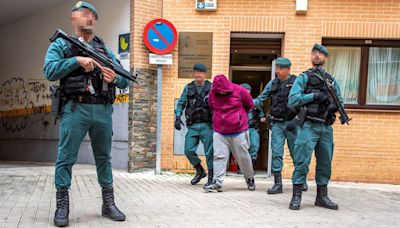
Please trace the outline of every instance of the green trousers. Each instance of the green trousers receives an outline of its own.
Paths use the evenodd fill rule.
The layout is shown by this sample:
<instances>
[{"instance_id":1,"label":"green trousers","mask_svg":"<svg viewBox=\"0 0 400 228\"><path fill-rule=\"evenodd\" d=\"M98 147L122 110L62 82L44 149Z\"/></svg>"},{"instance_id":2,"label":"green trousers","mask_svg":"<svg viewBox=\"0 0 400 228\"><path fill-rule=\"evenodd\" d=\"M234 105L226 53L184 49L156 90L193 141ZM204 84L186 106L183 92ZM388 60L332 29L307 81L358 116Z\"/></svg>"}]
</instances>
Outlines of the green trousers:
<instances>
[{"instance_id":1,"label":"green trousers","mask_svg":"<svg viewBox=\"0 0 400 228\"><path fill-rule=\"evenodd\" d=\"M308 121L306 121L303 126L298 132L297 138L295 142L295 149L293 153L294 163L295 167L292 178L293 184L305 184L313 151L315 150L316 164L316 174L315 178L317 185L327 185L331 176L331 165L333 154L333 130L332 126L327 126L321 123L315 123Z\"/></svg>"},{"instance_id":2,"label":"green trousers","mask_svg":"<svg viewBox=\"0 0 400 228\"><path fill-rule=\"evenodd\" d=\"M185 142L184 151L186 156L192 165L194 166L200 163L201 161L198 156L196 152L200 141L204 144L204 152L206 157L206 161L208 169L213 169L213 131L210 123L195 123L188 127L188 131L185 138Z\"/></svg>"},{"instance_id":3,"label":"green trousers","mask_svg":"<svg viewBox=\"0 0 400 228\"><path fill-rule=\"evenodd\" d=\"M260 136L258 130L258 129L253 128L249 128L250 144L249 152L252 160L256 160L258 156L258 152L260 147Z\"/></svg>"},{"instance_id":4,"label":"green trousers","mask_svg":"<svg viewBox=\"0 0 400 228\"><path fill-rule=\"evenodd\" d=\"M294 145L296 138L296 132L291 132L286 130L287 124L288 126L289 121L284 121L286 122L276 122L272 123L271 128L271 136L272 158L272 172L281 172L283 167L283 161L284 149L285 141L287 140L288 145L291 157L293 158Z\"/></svg>"},{"instance_id":5,"label":"green trousers","mask_svg":"<svg viewBox=\"0 0 400 228\"><path fill-rule=\"evenodd\" d=\"M91 145L97 170L98 181L101 187L112 187L113 180L112 178L111 155L110 157L112 138L112 116L113 108L111 104L85 104L69 101L62 107L62 114L60 123L58 153L55 169L55 185L57 189L62 188L69 188L71 184L72 167L76 162L80 145L88 131L91 141Z\"/></svg>"}]
</instances>

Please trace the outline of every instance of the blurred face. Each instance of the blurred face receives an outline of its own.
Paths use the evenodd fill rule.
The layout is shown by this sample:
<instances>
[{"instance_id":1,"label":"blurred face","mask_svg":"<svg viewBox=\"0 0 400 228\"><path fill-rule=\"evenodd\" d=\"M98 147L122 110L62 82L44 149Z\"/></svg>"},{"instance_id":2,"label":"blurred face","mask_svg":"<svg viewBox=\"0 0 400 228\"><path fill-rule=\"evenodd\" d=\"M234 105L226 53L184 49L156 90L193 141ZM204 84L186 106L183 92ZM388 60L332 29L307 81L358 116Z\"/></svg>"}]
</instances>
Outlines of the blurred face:
<instances>
[{"instance_id":1,"label":"blurred face","mask_svg":"<svg viewBox=\"0 0 400 228\"><path fill-rule=\"evenodd\" d=\"M193 73L193 77L196 82L199 83L203 83L205 81L207 74L205 72L195 71Z\"/></svg>"},{"instance_id":2,"label":"blurred face","mask_svg":"<svg viewBox=\"0 0 400 228\"><path fill-rule=\"evenodd\" d=\"M247 89L246 89L249 94L251 94L251 90Z\"/></svg>"},{"instance_id":3,"label":"blurred face","mask_svg":"<svg viewBox=\"0 0 400 228\"><path fill-rule=\"evenodd\" d=\"M72 12L71 17L71 22L75 30L77 30L82 33L89 34L93 34L96 24L96 18L94 14L88 9L83 8Z\"/></svg>"},{"instance_id":4,"label":"blurred face","mask_svg":"<svg viewBox=\"0 0 400 228\"><path fill-rule=\"evenodd\" d=\"M324 56L326 55L318 51L315 50L311 52L311 59L313 66L317 67L319 66L323 66L327 60L327 56Z\"/></svg>"},{"instance_id":5,"label":"blurred face","mask_svg":"<svg viewBox=\"0 0 400 228\"><path fill-rule=\"evenodd\" d=\"M290 72L290 68L285 68L278 66L276 66L275 72L278 79L281 80L286 80L289 76Z\"/></svg>"}]
</instances>

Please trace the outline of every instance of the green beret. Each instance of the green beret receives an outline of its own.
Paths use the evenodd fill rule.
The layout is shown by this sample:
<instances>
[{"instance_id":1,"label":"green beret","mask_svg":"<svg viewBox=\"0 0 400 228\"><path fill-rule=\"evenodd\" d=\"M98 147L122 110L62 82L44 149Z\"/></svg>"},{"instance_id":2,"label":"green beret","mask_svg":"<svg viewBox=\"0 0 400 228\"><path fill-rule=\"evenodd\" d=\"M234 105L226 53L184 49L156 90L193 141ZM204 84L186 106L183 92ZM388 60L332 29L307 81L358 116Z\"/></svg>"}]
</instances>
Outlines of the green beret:
<instances>
[{"instance_id":1,"label":"green beret","mask_svg":"<svg viewBox=\"0 0 400 228\"><path fill-rule=\"evenodd\" d=\"M313 47L312 51L317 51L322 53L326 56L330 55L329 54L328 49L324 46L319 44L315 44Z\"/></svg>"},{"instance_id":2,"label":"green beret","mask_svg":"<svg viewBox=\"0 0 400 228\"><path fill-rule=\"evenodd\" d=\"M203 72L207 72L207 67L205 65L201 64L196 64L193 66L193 70L196 71Z\"/></svg>"},{"instance_id":3,"label":"green beret","mask_svg":"<svg viewBox=\"0 0 400 228\"><path fill-rule=\"evenodd\" d=\"M276 65L283 68L290 68L291 66L291 61L287 58L277 58L276 61Z\"/></svg>"},{"instance_id":4,"label":"green beret","mask_svg":"<svg viewBox=\"0 0 400 228\"><path fill-rule=\"evenodd\" d=\"M240 86L248 90L251 90L253 88L247 83L243 83L241 84L240 85Z\"/></svg>"},{"instance_id":5,"label":"green beret","mask_svg":"<svg viewBox=\"0 0 400 228\"><path fill-rule=\"evenodd\" d=\"M94 6L87 2L81 1L80 1L75 4L75 5L72 9L72 11L74 11L85 8L86 9L90 10L95 16L97 21L98 17L97 11Z\"/></svg>"}]
</instances>

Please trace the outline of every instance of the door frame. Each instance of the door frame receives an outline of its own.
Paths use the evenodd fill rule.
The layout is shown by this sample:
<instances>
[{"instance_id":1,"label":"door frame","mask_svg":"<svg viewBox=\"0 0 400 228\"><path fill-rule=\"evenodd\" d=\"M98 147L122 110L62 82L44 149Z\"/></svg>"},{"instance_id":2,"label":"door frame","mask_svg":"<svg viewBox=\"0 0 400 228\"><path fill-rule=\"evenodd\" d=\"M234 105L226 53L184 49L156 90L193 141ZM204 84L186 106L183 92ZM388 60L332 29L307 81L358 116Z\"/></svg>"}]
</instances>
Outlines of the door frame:
<instances>
[{"instance_id":1,"label":"door frame","mask_svg":"<svg viewBox=\"0 0 400 228\"><path fill-rule=\"evenodd\" d=\"M233 71L260 71L271 72L271 78L272 76L272 67L266 66L230 66L229 71L229 79L232 80Z\"/></svg>"},{"instance_id":2,"label":"door frame","mask_svg":"<svg viewBox=\"0 0 400 228\"><path fill-rule=\"evenodd\" d=\"M272 81L275 77L275 64L276 60L271 61L273 62L271 67L267 66L230 66L229 71L229 79L232 80L233 71L260 71L271 72L271 79ZM271 130L269 127L268 147L267 154L268 152L267 158L268 156L267 165L267 177L273 176L272 175L272 157L271 138Z\"/></svg>"},{"instance_id":3,"label":"door frame","mask_svg":"<svg viewBox=\"0 0 400 228\"><path fill-rule=\"evenodd\" d=\"M267 177L268 177L272 176L272 143L271 139L272 133L270 126L269 128L269 135L268 140L269 138L268 147L268 158L267 165L268 163L267 172ZM275 79L276 75L275 76L276 60L274 60L272 61L271 74L271 81Z\"/></svg>"}]
</instances>

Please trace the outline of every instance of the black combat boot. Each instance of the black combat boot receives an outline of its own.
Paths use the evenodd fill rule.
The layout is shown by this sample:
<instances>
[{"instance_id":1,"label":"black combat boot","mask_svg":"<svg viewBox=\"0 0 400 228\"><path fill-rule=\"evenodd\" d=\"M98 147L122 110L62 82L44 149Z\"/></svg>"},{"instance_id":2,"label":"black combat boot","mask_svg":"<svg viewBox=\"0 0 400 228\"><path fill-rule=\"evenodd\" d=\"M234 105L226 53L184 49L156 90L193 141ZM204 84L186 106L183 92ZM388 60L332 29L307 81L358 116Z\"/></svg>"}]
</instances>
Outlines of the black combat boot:
<instances>
[{"instance_id":1,"label":"black combat boot","mask_svg":"<svg viewBox=\"0 0 400 228\"><path fill-rule=\"evenodd\" d=\"M302 184L294 184L293 187L293 193L289 208L290 209L294 210L298 210L300 209L302 193Z\"/></svg>"},{"instance_id":2,"label":"black combat boot","mask_svg":"<svg viewBox=\"0 0 400 228\"><path fill-rule=\"evenodd\" d=\"M196 170L196 174L192 180L191 179L191 184L194 185L195 185L200 182L201 179L207 176L207 175L204 169L201 164L202 163L200 163L195 166Z\"/></svg>"},{"instance_id":3,"label":"black combat boot","mask_svg":"<svg viewBox=\"0 0 400 228\"><path fill-rule=\"evenodd\" d=\"M274 175L274 183L273 187L267 190L267 193L270 194L276 194L281 193L283 192L282 187L282 179L281 172L275 172Z\"/></svg>"},{"instance_id":4,"label":"black combat boot","mask_svg":"<svg viewBox=\"0 0 400 228\"><path fill-rule=\"evenodd\" d=\"M213 169L209 169L208 172L208 180L206 184L204 185L207 186L213 183Z\"/></svg>"},{"instance_id":5,"label":"black combat boot","mask_svg":"<svg viewBox=\"0 0 400 228\"><path fill-rule=\"evenodd\" d=\"M329 209L338 210L338 206L336 203L332 202L328 196L328 194L327 185L317 185L317 195L315 203L316 206L324 207Z\"/></svg>"},{"instance_id":6,"label":"black combat boot","mask_svg":"<svg viewBox=\"0 0 400 228\"><path fill-rule=\"evenodd\" d=\"M112 186L111 188L103 188L102 191L103 204L102 207L102 216L105 217L106 217L114 221L125 221L126 217L117 207L115 204L114 199L114 194Z\"/></svg>"},{"instance_id":7,"label":"black combat boot","mask_svg":"<svg viewBox=\"0 0 400 228\"><path fill-rule=\"evenodd\" d=\"M54 225L58 227L65 227L69 225L69 197L68 190L67 188L63 188L61 189L57 189L56 196L56 204L57 208L55 212L54 221Z\"/></svg>"},{"instance_id":8,"label":"black combat boot","mask_svg":"<svg viewBox=\"0 0 400 228\"><path fill-rule=\"evenodd\" d=\"M302 189L303 191L307 191L308 190L308 186L306 182L304 185L303 183Z\"/></svg>"},{"instance_id":9,"label":"black combat boot","mask_svg":"<svg viewBox=\"0 0 400 228\"><path fill-rule=\"evenodd\" d=\"M250 178L246 180L247 186L248 186L248 190L253 191L256 189L255 181L253 177L250 177Z\"/></svg>"}]
</instances>

